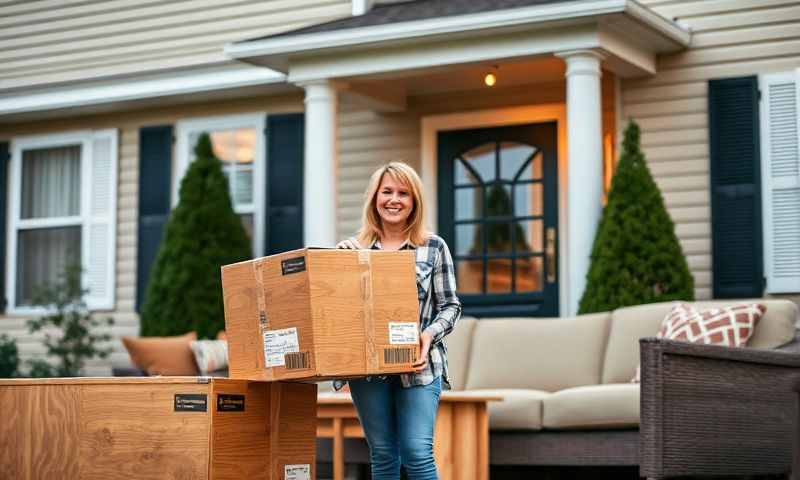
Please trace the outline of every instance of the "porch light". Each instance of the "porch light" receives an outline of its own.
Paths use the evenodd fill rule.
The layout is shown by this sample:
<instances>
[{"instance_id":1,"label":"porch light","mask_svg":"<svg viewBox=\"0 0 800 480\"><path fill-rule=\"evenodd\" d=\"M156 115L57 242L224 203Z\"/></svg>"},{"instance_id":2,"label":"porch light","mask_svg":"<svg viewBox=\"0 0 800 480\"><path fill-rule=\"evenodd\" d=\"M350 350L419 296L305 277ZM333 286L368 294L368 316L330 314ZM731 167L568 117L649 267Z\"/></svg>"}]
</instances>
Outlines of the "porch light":
<instances>
[{"instance_id":1,"label":"porch light","mask_svg":"<svg viewBox=\"0 0 800 480\"><path fill-rule=\"evenodd\" d=\"M493 70L488 73L485 75L484 80L485 85L491 87L495 85L497 81L497 77L496 72L498 68L497 66L493 66Z\"/></svg>"}]
</instances>

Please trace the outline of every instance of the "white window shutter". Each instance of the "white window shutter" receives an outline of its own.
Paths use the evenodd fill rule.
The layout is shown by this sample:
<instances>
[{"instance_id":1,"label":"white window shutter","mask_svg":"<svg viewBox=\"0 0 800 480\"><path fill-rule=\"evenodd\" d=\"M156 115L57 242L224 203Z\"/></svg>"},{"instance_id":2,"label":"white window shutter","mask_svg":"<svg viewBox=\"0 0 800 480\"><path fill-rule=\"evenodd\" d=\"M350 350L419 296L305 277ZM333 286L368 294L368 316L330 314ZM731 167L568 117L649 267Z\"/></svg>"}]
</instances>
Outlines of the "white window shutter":
<instances>
[{"instance_id":1,"label":"white window shutter","mask_svg":"<svg viewBox=\"0 0 800 480\"><path fill-rule=\"evenodd\" d=\"M84 286L88 289L87 304L91 310L113 310L115 302L115 264L117 189L118 137L116 130L104 130L93 132L88 162L84 164L88 171L84 177L89 180L89 195L83 241L85 245L85 269Z\"/></svg>"},{"instance_id":2,"label":"white window shutter","mask_svg":"<svg viewBox=\"0 0 800 480\"><path fill-rule=\"evenodd\" d=\"M768 293L800 293L800 138L798 128L798 90L800 86L795 72L788 73L764 75L761 80L762 101L761 130L762 154L762 190L765 266Z\"/></svg>"}]
</instances>

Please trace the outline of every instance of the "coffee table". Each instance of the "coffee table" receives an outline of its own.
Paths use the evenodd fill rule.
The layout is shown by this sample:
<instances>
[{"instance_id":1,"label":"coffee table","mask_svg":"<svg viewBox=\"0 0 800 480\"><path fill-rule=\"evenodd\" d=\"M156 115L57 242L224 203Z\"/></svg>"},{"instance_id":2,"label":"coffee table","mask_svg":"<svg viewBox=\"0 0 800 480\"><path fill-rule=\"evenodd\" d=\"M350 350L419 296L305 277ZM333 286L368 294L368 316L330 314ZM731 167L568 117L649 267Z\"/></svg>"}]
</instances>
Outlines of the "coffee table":
<instances>
[{"instance_id":1,"label":"coffee table","mask_svg":"<svg viewBox=\"0 0 800 480\"><path fill-rule=\"evenodd\" d=\"M442 393L438 410L434 434L434 453L441 480L488 480L489 472L489 431L487 401L501 401L502 397L482 396L447 391ZM359 421L349 393L335 393L323 392L318 395L317 424L317 438L331 438L333 442L333 466L334 480L344 480L344 438L364 438L364 433Z\"/></svg>"}]
</instances>

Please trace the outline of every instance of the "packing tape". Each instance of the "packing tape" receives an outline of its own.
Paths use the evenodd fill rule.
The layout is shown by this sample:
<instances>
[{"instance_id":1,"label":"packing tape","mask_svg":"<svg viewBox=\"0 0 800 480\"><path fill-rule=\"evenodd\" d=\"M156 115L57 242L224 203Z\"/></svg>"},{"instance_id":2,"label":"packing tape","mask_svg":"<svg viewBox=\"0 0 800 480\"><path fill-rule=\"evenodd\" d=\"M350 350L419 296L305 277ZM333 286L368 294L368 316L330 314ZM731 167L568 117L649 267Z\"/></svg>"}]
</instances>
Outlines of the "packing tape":
<instances>
[{"instance_id":1,"label":"packing tape","mask_svg":"<svg viewBox=\"0 0 800 480\"><path fill-rule=\"evenodd\" d=\"M266 259L261 259L253 261L253 266L256 288L256 298L258 321L262 333L269 328L269 324L266 311L266 294L263 281L263 275Z\"/></svg>"},{"instance_id":2,"label":"packing tape","mask_svg":"<svg viewBox=\"0 0 800 480\"><path fill-rule=\"evenodd\" d=\"M368 371L377 372L380 367L378 352L375 340L375 328L373 294L373 280L371 274L371 256L369 250L358 250L358 258L361 269L361 274L360 279L362 298L364 309L364 322L365 342L366 346L365 351L365 361Z\"/></svg>"}]
</instances>

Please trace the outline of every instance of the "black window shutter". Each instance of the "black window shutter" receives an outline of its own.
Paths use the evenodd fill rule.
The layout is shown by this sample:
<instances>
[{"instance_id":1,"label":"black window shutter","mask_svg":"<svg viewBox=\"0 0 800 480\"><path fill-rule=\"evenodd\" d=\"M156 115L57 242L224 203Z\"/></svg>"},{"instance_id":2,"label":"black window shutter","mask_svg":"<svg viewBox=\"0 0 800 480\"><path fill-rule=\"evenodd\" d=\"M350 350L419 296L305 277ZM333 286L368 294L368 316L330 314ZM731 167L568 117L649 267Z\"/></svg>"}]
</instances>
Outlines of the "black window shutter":
<instances>
[{"instance_id":1,"label":"black window shutter","mask_svg":"<svg viewBox=\"0 0 800 480\"><path fill-rule=\"evenodd\" d=\"M266 132L267 160L266 217L265 254L269 255L303 247L303 192L304 170L304 114L300 113L268 115Z\"/></svg>"},{"instance_id":2,"label":"black window shutter","mask_svg":"<svg viewBox=\"0 0 800 480\"><path fill-rule=\"evenodd\" d=\"M718 298L762 297L764 285L762 245L760 169L759 108L758 79L754 76L750 77L715 80L709 82L710 185L711 191L713 278L713 297Z\"/></svg>"},{"instance_id":3,"label":"black window shutter","mask_svg":"<svg viewBox=\"0 0 800 480\"><path fill-rule=\"evenodd\" d=\"M8 191L7 175L10 158L9 142L0 142L0 311L5 311L7 304L5 279L6 263L6 241L7 229L6 206Z\"/></svg>"},{"instance_id":4,"label":"black window shutter","mask_svg":"<svg viewBox=\"0 0 800 480\"><path fill-rule=\"evenodd\" d=\"M154 261L164 233L164 229L171 209L170 200L173 138L173 127L168 125L141 128L139 134L139 202L138 227L137 286L136 307L137 313L143 304L151 267Z\"/></svg>"}]
</instances>

